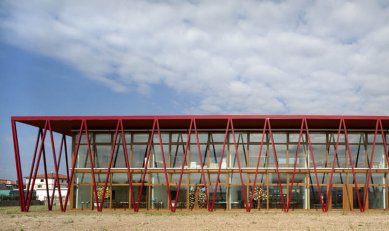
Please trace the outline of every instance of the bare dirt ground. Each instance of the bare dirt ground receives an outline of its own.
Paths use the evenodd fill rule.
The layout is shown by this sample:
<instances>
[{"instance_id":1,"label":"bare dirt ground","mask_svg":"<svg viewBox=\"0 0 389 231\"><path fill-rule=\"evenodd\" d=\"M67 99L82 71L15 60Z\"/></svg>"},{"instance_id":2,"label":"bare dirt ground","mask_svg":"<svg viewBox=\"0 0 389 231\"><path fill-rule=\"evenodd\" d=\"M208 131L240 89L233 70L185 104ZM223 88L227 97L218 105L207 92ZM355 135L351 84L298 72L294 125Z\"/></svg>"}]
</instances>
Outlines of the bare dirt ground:
<instances>
[{"instance_id":1,"label":"bare dirt ground","mask_svg":"<svg viewBox=\"0 0 389 231\"><path fill-rule=\"evenodd\" d=\"M130 211L105 211L101 213L94 211L70 211L63 213L56 211L45 211L45 208L36 206L31 208L31 211L27 213L20 213L18 207L0 207L0 230L106 230L209 230L327 230L389 230L389 211L352 212L332 211L327 213L323 213L319 211L290 211L288 214L281 211L256 211L248 213L243 211L217 211L213 212L199 211L192 212L188 211L178 211L175 213L155 211L144 211L137 213Z\"/></svg>"}]
</instances>

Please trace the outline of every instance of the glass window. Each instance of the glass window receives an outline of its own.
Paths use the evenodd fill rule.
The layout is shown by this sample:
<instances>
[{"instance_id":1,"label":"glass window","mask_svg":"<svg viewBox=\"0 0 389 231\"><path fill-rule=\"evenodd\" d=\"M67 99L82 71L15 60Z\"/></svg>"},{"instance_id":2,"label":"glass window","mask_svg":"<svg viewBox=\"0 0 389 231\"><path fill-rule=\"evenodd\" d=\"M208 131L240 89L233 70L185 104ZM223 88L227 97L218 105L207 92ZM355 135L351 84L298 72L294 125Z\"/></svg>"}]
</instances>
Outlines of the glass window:
<instances>
[{"instance_id":1,"label":"glass window","mask_svg":"<svg viewBox=\"0 0 389 231\"><path fill-rule=\"evenodd\" d=\"M223 143L225 139L225 133L210 133L210 142L212 142ZM227 133L227 137L226 142L228 139L228 135Z\"/></svg>"},{"instance_id":2,"label":"glass window","mask_svg":"<svg viewBox=\"0 0 389 231\"><path fill-rule=\"evenodd\" d=\"M288 165L288 160L286 154L287 147L286 144L279 144L275 145L275 148L278 162L278 166L281 167L287 167Z\"/></svg>"},{"instance_id":3,"label":"glass window","mask_svg":"<svg viewBox=\"0 0 389 231\"><path fill-rule=\"evenodd\" d=\"M241 185L242 183L240 179L240 175L239 172L232 172L234 173L230 173L230 178L229 183L232 184L237 184ZM242 173L242 176L243 184L247 184L247 173Z\"/></svg>"},{"instance_id":4,"label":"glass window","mask_svg":"<svg viewBox=\"0 0 389 231\"><path fill-rule=\"evenodd\" d=\"M75 178L75 183L78 184L87 184L91 183L91 173L76 173Z\"/></svg>"},{"instance_id":5,"label":"glass window","mask_svg":"<svg viewBox=\"0 0 389 231\"><path fill-rule=\"evenodd\" d=\"M94 159L95 165L94 167L97 168L108 168L110 155L111 153L111 149L112 149L111 145L96 145L96 151Z\"/></svg>"},{"instance_id":6,"label":"glass window","mask_svg":"<svg viewBox=\"0 0 389 231\"><path fill-rule=\"evenodd\" d=\"M296 166L297 168L301 168L306 167L306 163L307 159L306 158L306 154L307 150L306 149L306 145L303 143L301 143L299 147L299 150L297 158ZM294 167L294 164L296 160L297 144L290 144L288 145L289 151L289 165L290 167Z\"/></svg>"},{"instance_id":7,"label":"glass window","mask_svg":"<svg viewBox=\"0 0 389 231\"><path fill-rule=\"evenodd\" d=\"M243 168L247 167L248 157L248 155L247 144L239 143L239 145L238 143L235 149L235 145L230 145L230 167L234 168L238 168L239 166L238 161L240 161L240 167ZM236 154L236 149L237 147L238 152Z\"/></svg>"},{"instance_id":8,"label":"glass window","mask_svg":"<svg viewBox=\"0 0 389 231\"><path fill-rule=\"evenodd\" d=\"M298 133L289 133L289 142L298 143L299 141L300 134ZM304 133L303 132L300 140L300 142L306 142L307 138L306 140L306 134Z\"/></svg>"},{"instance_id":9,"label":"glass window","mask_svg":"<svg viewBox=\"0 0 389 231\"><path fill-rule=\"evenodd\" d=\"M235 132L235 141L237 144L240 143L247 143L248 134L247 133L239 132ZM231 132L229 135L229 142L230 144L234 144L234 137ZM224 139L223 140L224 142Z\"/></svg>"},{"instance_id":10,"label":"glass window","mask_svg":"<svg viewBox=\"0 0 389 231\"><path fill-rule=\"evenodd\" d=\"M365 146L362 142L362 144L351 144L350 146L350 150L352 154L353 166L356 168L367 168L368 166L366 158L366 153Z\"/></svg>"},{"instance_id":11,"label":"glass window","mask_svg":"<svg viewBox=\"0 0 389 231\"><path fill-rule=\"evenodd\" d=\"M170 167L173 168L181 168L184 160L185 146L186 145L182 143L180 144L175 143L177 144L171 144L170 164ZM184 166L188 166L188 156L185 160Z\"/></svg>"},{"instance_id":12,"label":"glass window","mask_svg":"<svg viewBox=\"0 0 389 231\"><path fill-rule=\"evenodd\" d=\"M80 168L90 168L90 159L88 155L88 146L86 145L80 145L79 148L77 160L77 167Z\"/></svg>"},{"instance_id":13,"label":"glass window","mask_svg":"<svg viewBox=\"0 0 389 231\"><path fill-rule=\"evenodd\" d=\"M244 197L242 191L242 187L240 186L230 186L229 189L229 201L231 209L238 208L243 208L244 206Z\"/></svg>"},{"instance_id":14,"label":"glass window","mask_svg":"<svg viewBox=\"0 0 389 231\"><path fill-rule=\"evenodd\" d=\"M364 133L349 133L348 136L348 140L350 144L355 144L364 143L365 141L365 137Z\"/></svg>"},{"instance_id":15,"label":"glass window","mask_svg":"<svg viewBox=\"0 0 389 231\"><path fill-rule=\"evenodd\" d=\"M164 167L163 162L163 157L165 160L165 165L166 163L169 150L169 146L167 145L162 145L162 151L160 144L154 144L152 149L149 162L150 162L149 166L153 168L162 168ZM168 166L169 165L165 166L168 167Z\"/></svg>"},{"instance_id":16,"label":"glass window","mask_svg":"<svg viewBox=\"0 0 389 231\"><path fill-rule=\"evenodd\" d=\"M326 143L326 133L310 133L310 137L311 143Z\"/></svg>"},{"instance_id":17,"label":"glass window","mask_svg":"<svg viewBox=\"0 0 389 231\"><path fill-rule=\"evenodd\" d=\"M187 141L187 137L188 137L187 133L172 133L172 142L175 143L186 143ZM196 138L195 137L191 137L191 142L196 142Z\"/></svg>"},{"instance_id":18,"label":"glass window","mask_svg":"<svg viewBox=\"0 0 389 231\"><path fill-rule=\"evenodd\" d=\"M74 186L74 202L73 204L74 208L82 209L86 208L90 208L90 203L91 199L90 198L91 186Z\"/></svg>"},{"instance_id":19,"label":"glass window","mask_svg":"<svg viewBox=\"0 0 389 231\"><path fill-rule=\"evenodd\" d=\"M282 187L282 193L279 186L269 186L268 189L269 194L268 195L269 204L269 208L281 208L283 207L283 203L286 203L287 199L287 189L286 187Z\"/></svg>"},{"instance_id":20,"label":"glass window","mask_svg":"<svg viewBox=\"0 0 389 231\"><path fill-rule=\"evenodd\" d=\"M112 207L115 208L128 208L129 206L129 187L125 186L113 186L112 189Z\"/></svg>"},{"instance_id":21,"label":"glass window","mask_svg":"<svg viewBox=\"0 0 389 231\"><path fill-rule=\"evenodd\" d=\"M368 189L368 195L369 201L368 199L369 207L370 208L384 208L385 206L385 188L381 186L370 186Z\"/></svg>"},{"instance_id":22,"label":"glass window","mask_svg":"<svg viewBox=\"0 0 389 231\"><path fill-rule=\"evenodd\" d=\"M255 142L256 143L260 143L262 140L262 133L249 133L249 138L251 143ZM263 141L266 142L266 133Z\"/></svg>"},{"instance_id":23,"label":"glass window","mask_svg":"<svg viewBox=\"0 0 389 231\"><path fill-rule=\"evenodd\" d=\"M132 148L132 156L131 167L134 168L143 168L144 166L147 153L147 145L133 145Z\"/></svg>"},{"instance_id":24,"label":"glass window","mask_svg":"<svg viewBox=\"0 0 389 231\"><path fill-rule=\"evenodd\" d=\"M376 143L381 143L383 142L382 137L382 135L379 131L376 136ZM370 143L374 143L374 138L375 134L373 133L369 133L368 136L368 142Z\"/></svg>"},{"instance_id":25,"label":"glass window","mask_svg":"<svg viewBox=\"0 0 389 231\"><path fill-rule=\"evenodd\" d=\"M315 163L317 168L323 168L328 166L327 158L326 145L327 144L314 144L313 146L312 144L312 149ZM310 167L312 168L314 166L313 164L313 160L310 160L309 166ZM312 158L312 155L310 155L309 158L310 159Z\"/></svg>"},{"instance_id":26,"label":"glass window","mask_svg":"<svg viewBox=\"0 0 389 231\"><path fill-rule=\"evenodd\" d=\"M162 143L170 143L169 142L169 133L163 132L161 132L161 139ZM158 132L156 132L155 134L154 132L153 143L156 144L160 144L161 142L160 141ZM186 142L186 141L187 140L183 141Z\"/></svg>"},{"instance_id":27,"label":"glass window","mask_svg":"<svg viewBox=\"0 0 389 231\"><path fill-rule=\"evenodd\" d=\"M113 173L112 182L114 184L127 184L128 182L128 174L126 173Z\"/></svg>"},{"instance_id":28,"label":"glass window","mask_svg":"<svg viewBox=\"0 0 389 231\"><path fill-rule=\"evenodd\" d=\"M144 133L133 133L133 138L135 143L148 143L150 134Z\"/></svg>"},{"instance_id":29,"label":"glass window","mask_svg":"<svg viewBox=\"0 0 389 231\"><path fill-rule=\"evenodd\" d=\"M274 143L286 143L287 141L287 133L283 133L275 132L273 134Z\"/></svg>"},{"instance_id":30,"label":"glass window","mask_svg":"<svg viewBox=\"0 0 389 231\"><path fill-rule=\"evenodd\" d=\"M108 133L96 133L95 136L95 142L98 143L109 143L113 142L111 140L111 135L110 133L106 134Z\"/></svg>"}]
</instances>

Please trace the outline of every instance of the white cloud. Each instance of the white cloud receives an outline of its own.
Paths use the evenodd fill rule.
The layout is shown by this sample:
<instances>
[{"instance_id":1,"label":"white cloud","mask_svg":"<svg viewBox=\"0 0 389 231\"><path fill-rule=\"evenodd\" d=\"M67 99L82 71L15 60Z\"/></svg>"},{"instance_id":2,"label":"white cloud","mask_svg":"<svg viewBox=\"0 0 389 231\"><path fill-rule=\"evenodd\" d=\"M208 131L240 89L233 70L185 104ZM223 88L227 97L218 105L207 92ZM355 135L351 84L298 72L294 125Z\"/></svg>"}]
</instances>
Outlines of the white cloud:
<instances>
[{"instance_id":1,"label":"white cloud","mask_svg":"<svg viewBox=\"0 0 389 231\"><path fill-rule=\"evenodd\" d=\"M389 108L381 106L388 103L389 71L389 26L389 8L378 1L201 1L124 1L67 1L63 2L31 1L8 1L4 3L0 28L5 40L18 46L59 60L81 71L91 79L119 92L135 88L142 94L146 94L159 85L165 85L179 94L199 99L182 109L188 113L231 113L354 114L389 114Z\"/></svg>"}]
</instances>

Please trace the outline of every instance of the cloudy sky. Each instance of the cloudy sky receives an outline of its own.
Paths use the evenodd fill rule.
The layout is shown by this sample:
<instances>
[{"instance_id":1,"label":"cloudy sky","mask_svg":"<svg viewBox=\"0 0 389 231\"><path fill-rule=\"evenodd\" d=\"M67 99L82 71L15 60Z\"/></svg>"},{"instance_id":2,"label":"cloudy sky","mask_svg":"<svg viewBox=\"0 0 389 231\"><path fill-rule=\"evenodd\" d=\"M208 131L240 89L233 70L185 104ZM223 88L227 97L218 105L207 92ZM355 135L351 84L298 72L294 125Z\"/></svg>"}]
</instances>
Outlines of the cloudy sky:
<instances>
[{"instance_id":1,"label":"cloudy sky","mask_svg":"<svg viewBox=\"0 0 389 231\"><path fill-rule=\"evenodd\" d=\"M344 114L389 115L389 2L385 0L369 1L319 1L307 0L285 1L116 1L15 1L1 0L0 5L0 104L0 177L14 177L14 166L5 166L6 159L13 161L9 120L11 115L90 115L175 114Z\"/></svg>"}]
</instances>

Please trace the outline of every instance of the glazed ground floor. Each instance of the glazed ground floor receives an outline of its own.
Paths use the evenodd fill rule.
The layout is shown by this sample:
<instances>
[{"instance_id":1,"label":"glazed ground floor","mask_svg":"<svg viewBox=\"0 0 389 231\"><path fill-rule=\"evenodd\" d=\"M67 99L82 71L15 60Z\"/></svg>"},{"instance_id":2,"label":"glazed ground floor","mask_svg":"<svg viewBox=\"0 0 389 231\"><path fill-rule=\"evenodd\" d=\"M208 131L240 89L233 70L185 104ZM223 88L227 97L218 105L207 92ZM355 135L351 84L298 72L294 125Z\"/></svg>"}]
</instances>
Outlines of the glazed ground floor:
<instances>
[{"instance_id":1,"label":"glazed ground floor","mask_svg":"<svg viewBox=\"0 0 389 231\"><path fill-rule=\"evenodd\" d=\"M180 210L214 210L247 209L251 210L260 209L274 209L293 210L297 209L348 210L386 209L388 205L388 180L386 170L374 170L370 171L361 169L354 170L355 174L349 169L335 169L333 175L331 169L319 169L316 174L309 169L278 169L279 174L274 170L261 170L249 169L241 171L229 169L221 170L219 174L217 169L213 170L204 170L204 177L200 170L184 170L181 176L180 170L168 169L165 174L163 170L153 169L144 174L141 170L131 170L130 176L131 184L128 183L128 173L124 170L115 170L109 174L104 200L102 199L107 173L103 170L95 170L96 193L95 195L91 172L87 170L78 170L75 177L75 183L71 192L71 209L97 209L97 203L102 203L102 209L126 209L155 210L170 210L174 208ZM168 177L169 187L165 182ZM208 182L206 185L201 182Z\"/></svg>"}]
</instances>

